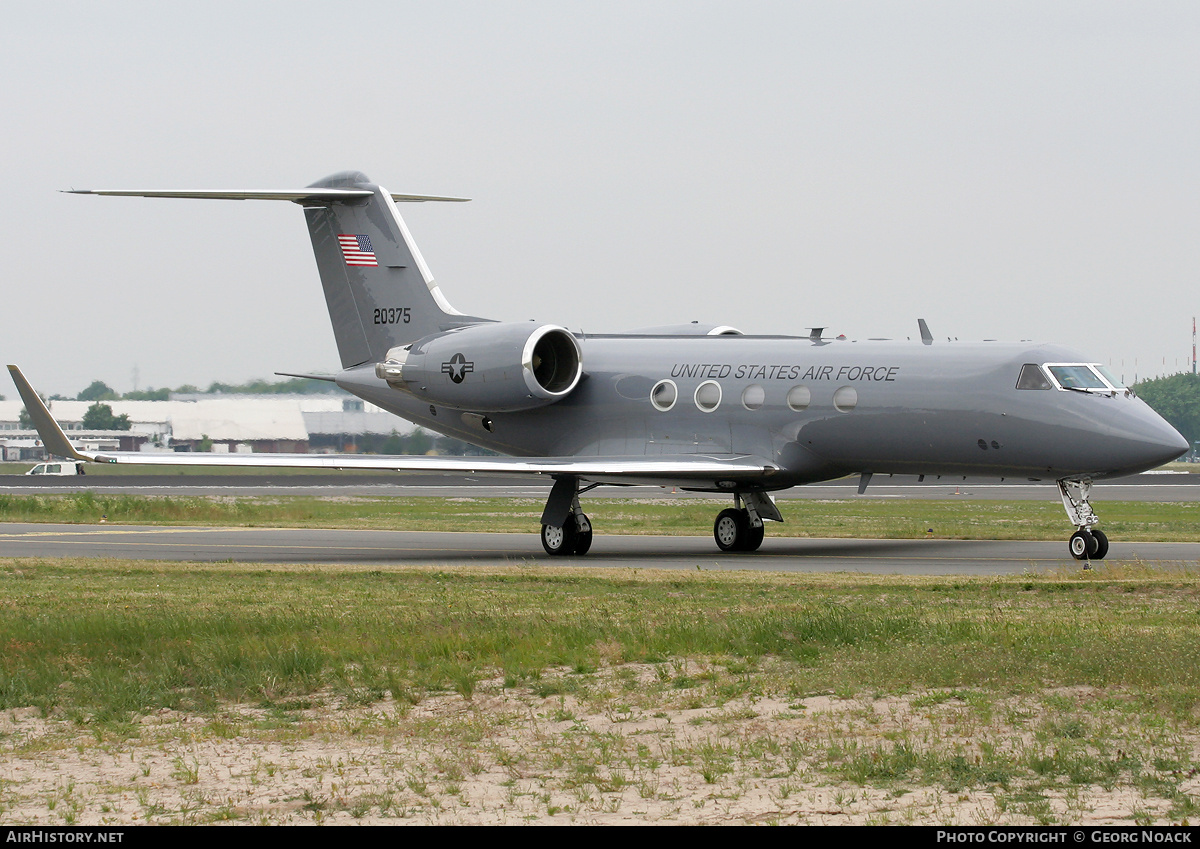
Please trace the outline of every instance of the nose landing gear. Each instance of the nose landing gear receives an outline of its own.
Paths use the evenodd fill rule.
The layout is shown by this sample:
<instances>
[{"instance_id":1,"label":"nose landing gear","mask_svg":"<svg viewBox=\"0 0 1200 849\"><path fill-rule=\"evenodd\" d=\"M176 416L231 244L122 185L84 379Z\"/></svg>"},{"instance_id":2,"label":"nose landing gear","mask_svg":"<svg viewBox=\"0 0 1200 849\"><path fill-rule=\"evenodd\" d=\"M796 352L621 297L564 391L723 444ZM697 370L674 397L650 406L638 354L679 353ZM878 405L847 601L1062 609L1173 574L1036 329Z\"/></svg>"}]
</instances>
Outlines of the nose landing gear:
<instances>
[{"instance_id":1,"label":"nose landing gear","mask_svg":"<svg viewBox=\"0 0 1200 849\"><path fill-rule=\"evenodd\" d=\"M1092 528L1100 521L1092 510L1089 500L1092 483L1090 479L1076 480L1062 479L1057 482L1062 500L1070 522L1078 528L1069 539L1069 551L1074 559L1087 561L1104 559L1109 549L1109 542L1105 532Z\"/></svg>"}]
</instances>

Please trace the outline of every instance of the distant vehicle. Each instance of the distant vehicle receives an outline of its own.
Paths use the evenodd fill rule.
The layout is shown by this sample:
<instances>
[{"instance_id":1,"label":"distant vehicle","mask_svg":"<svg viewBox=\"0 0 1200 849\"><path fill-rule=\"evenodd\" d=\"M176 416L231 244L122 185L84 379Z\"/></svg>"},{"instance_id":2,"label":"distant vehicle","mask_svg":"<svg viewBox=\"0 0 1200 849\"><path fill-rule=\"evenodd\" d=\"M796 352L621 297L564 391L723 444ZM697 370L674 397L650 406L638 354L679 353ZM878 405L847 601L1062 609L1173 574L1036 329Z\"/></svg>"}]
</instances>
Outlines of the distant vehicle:
<instances>
[{"instance_id":1,"label":"distant vehicle","mask_svg":"<svg viewBox=\"0 0 1200 849\"><path fill-rule=\"evenodd\" d=\"M64 476L85 475L84 465L82 462L70 461L63 461L61 462L40 463L24 474L27 475L59 475Z\"/></svg>"}]
</instances>

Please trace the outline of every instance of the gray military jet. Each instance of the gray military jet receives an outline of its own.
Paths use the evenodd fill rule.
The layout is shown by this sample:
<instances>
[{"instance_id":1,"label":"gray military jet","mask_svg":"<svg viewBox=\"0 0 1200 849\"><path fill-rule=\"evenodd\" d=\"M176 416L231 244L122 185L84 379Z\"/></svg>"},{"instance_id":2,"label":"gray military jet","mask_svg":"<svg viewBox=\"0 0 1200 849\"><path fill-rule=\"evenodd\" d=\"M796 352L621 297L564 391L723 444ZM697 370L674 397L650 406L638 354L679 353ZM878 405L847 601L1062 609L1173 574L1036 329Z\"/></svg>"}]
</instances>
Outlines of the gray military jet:
<instances>
[{"instance_id":1,"label":"gray military jet","mask_svg":"<svg viewBox=\"0 0 1200 849\"><path fill-rule=\"evenodd\" d=\"M1056 480L1071 525L1070 552L1077 559L1103 559L1109 544L1088 501L1092 481L1137 473L1176 458L1190 448L1184 439L1104 367L1069 349L1050 345L983 343L936 344L922 320L920 341L852 343L813 331L808 336L750 336L729 327L686 324L611 334L577 334L555 324L493 321L455 311L437 285L397 209L396 202L464 200L460 198L391 194L359 172L341 172L296 191L78 191L83 194L189 198L289 200L303 207L341 361L339 374L320 377L411 422L510 455L501 458L191 453L148 454L76 450L17 367L8 366L46 447L53 455L103 463L330 468L540 476L554 481L541 519L541 543L550 555L585 555L593 540L579 496L599 485L654 484L729 495L733 503L714 520L715 543L724 551L751 552L760 548L766 521L783 521L771 491L858 474L862 493L874 474L985 476Z\"/></svg>"}]
</instances>

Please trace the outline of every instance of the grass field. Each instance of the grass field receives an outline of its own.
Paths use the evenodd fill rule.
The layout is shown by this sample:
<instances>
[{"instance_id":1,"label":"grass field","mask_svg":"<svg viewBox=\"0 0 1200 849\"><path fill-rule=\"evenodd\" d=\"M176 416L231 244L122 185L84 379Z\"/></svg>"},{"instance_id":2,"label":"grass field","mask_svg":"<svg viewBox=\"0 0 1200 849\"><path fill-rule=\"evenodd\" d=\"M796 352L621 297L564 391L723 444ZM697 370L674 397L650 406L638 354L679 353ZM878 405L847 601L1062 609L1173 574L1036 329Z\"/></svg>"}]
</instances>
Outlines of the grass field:
<instances>
[{"instance_id":1,"label":"grass field","mask_svg":"<svg viewBox=\"0 0 1200 849\"><path fill-rule=\"evenodd\" d=\"M0 560L0 823L351 822L501 823L514 822L1170 823L1200 818L1200 564L1104 562L1094 568L990 578L767 574L554 568L539 562L502 568L312 567L85 560ZM409 528L530 532L542 503L510 499L254 498L163 498L88 493L0 497L3 521L111 522ZM770 531L820 536L959 537L1061 539L1064 521L1058 503L860 500L789 502L788 522ZM605 532L708 534L714 502L587 499L587 511ZM1194 504L1112 503L1099 506L1106 530L1125 539L1200 539Z\"/></svg>"},{"instance_id":2,"label":"grass field","mask_svg":"<svg viewBox=\"0 0 1200 849\"><path fill-rule=\"evenodd\" d=\"M1194 565L1103 564L1094 571L981 579L663 573L652 569L572 570L542 567L374 570L73 560L0 562L0 750L22 780L0 780L0 822L17 822L36 809L44 821L211 821L347 821L415 817L423 821L490 821L486 811L526 811L529 818L598 821L622 809L672 821L700 821L743 805L766 806L778 822L807 821L802 811L840 802L863 821L1060 822L1086 818L1096 799L1122 798L1127 822L1176 822L1199 816L1200 570ZM233 801L220 788L189 794L210 769L207 751L232 742L292 776L295 804L286 818L264 805L253 782ZM127 762L116 784L77 779L70 791L33 775L46 758ZM358 751L356 762L329 760L308 780L285 769L280 749L331 741L336 751ZM156 764L155 782L140 779L131 750ZM147 719L175 717L167 727Z\"/></svg>"},{"instance_id":3,"label":"grass field","mask_svg":"<svg viewBox=\"0 0 1200 849\"><path fill-rule=\"evenodd\" d=\"M0 495L0 521L92 523L105 519L115 523L149 524L359 528L410 530L530 533L538 527L543 506L542 500L509 498L226 496L177 497L106 494L101 490L59 495ZM1058 501L878 500L793 500L784 505L785 523L769 523L770 536L896 538L1030 539L1059 541L1069 535L1065 515ZM601 533L630 534L710 535L714 515L729 501L711 499L618 499L584 498L584 508ZM1200 505L1188 502L1106 502L1095 505L1110 538L1134 541L1200 541Z\"/></svg>"}]
</instances>

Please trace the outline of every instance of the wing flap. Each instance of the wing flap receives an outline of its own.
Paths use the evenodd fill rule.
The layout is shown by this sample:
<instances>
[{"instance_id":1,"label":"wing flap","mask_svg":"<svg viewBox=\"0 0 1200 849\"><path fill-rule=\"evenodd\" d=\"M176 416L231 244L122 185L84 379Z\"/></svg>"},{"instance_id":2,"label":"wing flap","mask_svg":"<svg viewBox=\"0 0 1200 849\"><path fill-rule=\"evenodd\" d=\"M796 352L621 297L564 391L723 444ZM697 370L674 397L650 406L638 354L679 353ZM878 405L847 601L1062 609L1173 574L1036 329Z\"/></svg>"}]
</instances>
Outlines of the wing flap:
<instances>
[{"instance_id":1,"label":"wing flap","mask_svg":"<svg viewBox=\"0 0 1200 849\"><path fill-rule=\"evenodd\" d=\"M522 458L510 457L468 457L401 455L239 454L104 452L79 451L72 448L74 458L103 463L150 465L264 468L293 468L440 473L451 475L525 475L555 477L569 475L589 480L632 483L687 482L760 479L775 473L777 467L748 456L682 455L649 457L624 456L579 458L571 457Z\"/></svg>"}]
</instances>

